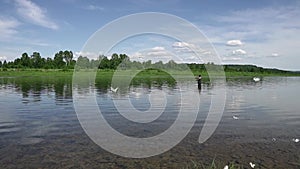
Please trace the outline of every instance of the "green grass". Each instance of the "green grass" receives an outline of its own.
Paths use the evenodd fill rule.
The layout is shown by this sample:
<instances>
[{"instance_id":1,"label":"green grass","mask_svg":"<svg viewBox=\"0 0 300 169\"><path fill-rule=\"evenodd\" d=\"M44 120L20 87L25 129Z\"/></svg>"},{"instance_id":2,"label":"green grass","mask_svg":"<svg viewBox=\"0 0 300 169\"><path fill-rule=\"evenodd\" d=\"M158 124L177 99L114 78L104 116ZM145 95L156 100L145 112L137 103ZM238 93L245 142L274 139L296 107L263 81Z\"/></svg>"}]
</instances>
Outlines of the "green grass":
<instances>
[{"instance_id":1,"label":"green grass","mask_svg":"<svg viewBox=\"0 0 300 169\"><path fill-rule=\"evenodd\" d=\"M274 76L300 76L300 74L298 73L267 73L261 72L263 73L257 72L225 72L226 77L245 77L245 76L249 77L249 76L253 77L257 76L259 77Z\"/></svg>"},{"instance_id":2,"label":"green grass","mask_svg":"<svg viewBox=\"0 0 300 169\"><path fill-rule=\"evenodd\" d=\"M33 76L72 76L73 74L73 69L61 70L63 69L27 69L21 70L13 69L9 69L6 71L1 71L0 69L0 77L12 77ZM137 78L142 78L167 77L171 77L168 73L172 74L170 75L183 76L189 75L192 73L188 71L181 71L175 70L167 73L163 71L154 69L147 69L142 71L141 71L137 74ZM252 77L256 76L260 77L271 76L300 76L300 74L298 73L268 73L248 72L225 72L225 74L227 78L232 77ZM112 77L114 73L114 70L98 70L97 73L97 77ZM199 76L197 75L201 74L203 78L208 78L209 74L205 71L193 71L194 76ZM133 75L134 71L122 71L121 73L125 76L129 76ZM220 71L219 75L223 75ZM214 74L213 75L219 76L218 75L218 74Z\"/></svg>"},{"instance_id":3,"label":"green grass","mask_svg":"<svg viewBox=\"0 0 300 169\"><path fill-rule=\"evenodd\" d=\"M0 77L19 77L36 76L68 76L72 76L73 72L73 70L67 70L53 69L49 70L43 69L34 69L18 70L10 69L6 71L0 71Z\"/></svg>"}]
</instances>

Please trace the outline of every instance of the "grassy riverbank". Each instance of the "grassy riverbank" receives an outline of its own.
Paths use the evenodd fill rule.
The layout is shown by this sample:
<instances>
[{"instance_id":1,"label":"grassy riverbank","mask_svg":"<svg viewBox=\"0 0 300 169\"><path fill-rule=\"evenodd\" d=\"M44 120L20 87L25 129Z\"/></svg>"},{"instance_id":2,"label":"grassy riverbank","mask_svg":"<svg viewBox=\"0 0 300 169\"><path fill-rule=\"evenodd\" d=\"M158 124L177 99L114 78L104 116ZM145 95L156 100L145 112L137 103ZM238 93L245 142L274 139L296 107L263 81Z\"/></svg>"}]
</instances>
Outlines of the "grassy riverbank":
<instances>
[{"instance_id":1,"label":"grassy riverbank","mask_svg":"<svg viewBox=\"0 0 300 169\"><path fill-rule=\"evenodd\" d=\"M0 77L16 77L37 76L43 76L48 77L48 76L52 77L63 76L67 77L68 76L72 77L74 70L72 69L67 69L69 70L63 69L31 69L19 70L13 69L9 69L5 71L0 71ZM179 71L177 70L170 72L167 73L163 71L154 69L146 69L148 70L139 71L141 70L133 71L125 71L121 73L124 75L132 75L138 71L137 78L146 77L144 78L155 77L164 77L171 76L168 74L176 75L180 76L180 75L184 76L185 75L191 75L191 72L183 71ZM270 73L260 72L262 73L255 72L233 71L226 71L225 74L227 78L234 77L252 77L259 76L257 77L274 76L300 76L300 73L295 72L279 73ZM97 73L97 77L104 77L102 76L112 77L115 72L114 70L106 69L104 70L98 70ZM193 71L194 76L201 74L203 78L209 77L208 73L205 71ZM222 73L218 74L222 76Z\"/></svg>"}]
</instances>

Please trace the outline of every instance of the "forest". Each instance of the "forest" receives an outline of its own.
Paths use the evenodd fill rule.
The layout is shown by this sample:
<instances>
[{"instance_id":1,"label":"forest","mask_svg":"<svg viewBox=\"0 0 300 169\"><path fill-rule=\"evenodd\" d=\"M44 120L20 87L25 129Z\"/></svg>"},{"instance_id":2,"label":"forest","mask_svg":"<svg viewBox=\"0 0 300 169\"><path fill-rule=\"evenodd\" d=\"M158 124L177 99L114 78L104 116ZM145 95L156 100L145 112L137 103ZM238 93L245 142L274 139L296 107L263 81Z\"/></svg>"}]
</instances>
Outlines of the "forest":
<instances>
[{"instance_id":1,"label":"forest","mask_svg":"<svg viewBox=\"0 0 300 169\"><path fill-rule=\"evenodd\" d=\"M171 60L166 63L159 61L154 63L150 60L142 62L135 61L131 61L128 55L124 54L117 54L115 53L111 55L110 60L107 56L101 55L96 59L90 59L85 56L79 56L75 61L73 51L66 50L55 53L53 59L49 57L45 58L41 56L40 52L34 52L30 55L23 53L21 57L17 58L13 61L0 61L0 71L15 70L42 69L52 69L71 70L75 68L90 68L107 69L114 70L118 68L120 69L125 68L136 69L153 68L160 69L164 68L178 70L182 70L186 69L186 65L194 72L205 72L207 68L214 69L223 66L224 71L228 73L241 72L250 72L264 74L284 74L299 75L300 72L287 71L274 68L266 68L260 67L253 65L217 65L213 63L188 63L190 64L176 63L175 61ZM76 66L76 61L78 63Z\"/></svg>"}]
</instances>

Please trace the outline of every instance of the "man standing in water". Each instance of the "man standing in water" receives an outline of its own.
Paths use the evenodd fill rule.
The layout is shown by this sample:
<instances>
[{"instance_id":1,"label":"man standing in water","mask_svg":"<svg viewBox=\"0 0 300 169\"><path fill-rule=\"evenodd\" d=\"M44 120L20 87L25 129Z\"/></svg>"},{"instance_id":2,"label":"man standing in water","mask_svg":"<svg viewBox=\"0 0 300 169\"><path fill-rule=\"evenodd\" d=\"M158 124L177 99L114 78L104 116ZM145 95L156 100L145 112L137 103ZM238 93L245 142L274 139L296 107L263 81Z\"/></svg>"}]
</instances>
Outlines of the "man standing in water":
<instances>
[{"instance_id":1,"label":"man standing in water","mask_svg":"<svg viewBox=\"0 0 300 169\"><path fill-rule=\"evenodd\" d=\"M198 83L198 89L201 89L201 80L202 78L200 74L197 79Z\"/></svg>"}]
</instances>

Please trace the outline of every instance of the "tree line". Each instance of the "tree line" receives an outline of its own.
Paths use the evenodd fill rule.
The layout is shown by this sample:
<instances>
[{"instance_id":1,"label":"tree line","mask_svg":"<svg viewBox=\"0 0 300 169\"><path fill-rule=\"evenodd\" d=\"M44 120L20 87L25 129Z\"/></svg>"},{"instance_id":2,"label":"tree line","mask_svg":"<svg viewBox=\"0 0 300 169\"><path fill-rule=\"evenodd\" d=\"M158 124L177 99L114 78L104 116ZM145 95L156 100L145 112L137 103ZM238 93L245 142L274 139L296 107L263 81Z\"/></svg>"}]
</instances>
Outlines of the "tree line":
<instances>
[{"instance_id":1,"label":"tree line","mask_svg":"<svg viewBox=\"0 0 300 169\"><path fill-rule=\"evenodd\" d=\"M26 69L69 69L80 68L87 68L110 69L117 69L118 67L126 69L128 68L141 69L149 67L154 67L158 69L166 68L181 69L186 65L184 64L178 64L174 62L176 61L171 60L165 64L161 61L154 63L150 60L142 62L135 61L131 61L128 55L124 54L117 54L115 53L111 55L110 60L107 56L101 55L96 59L90 59L85 56L80 56L74 61L74 56L72 51L64 50L66 51L60 51L56 53L53 58L49 57L45 58L41 56L40 52L34 52L30 55L24 53L18 58L12 61L0 61L0 66L1 70L14 69L21 69L19 70Z\"/></svg>"},{"instance_id":2,"label":"tree line","mask_svg":"<svg viewBox=\"0 0 300 169\"><path fill-rule=\"evenodd\" d=\"M76 62L73 58L73 52L71 51L66 50L64 51L60 51L55 54L53 59L49 57L45 58L41 56L39 52L33 52L32 55L28 55L27 53L23 53L20 58L17 58L13 61L8 61L8 63L5 59L4 62L0 61L0 68L4 69L4 70L9 68L20 69L65 69L71 69L75 67Z\"/></svg>"},{"instance_id":3,"label":"tree line","mask_svg":"<svg viewBox=\"0 0 300 169\"><path fill-rule=\"evenodd\" d=\"M79 56L77 60L77 65L76 69L87 68L108 69L113 69L111 70L120 69L143 69L147 68L166 69L171 69L182 70L186 69L186 64L177 64L175 61L171 60L166 63L164 63L160 61L154 63L150 60L145 61L141 62L137 61L131 61L128 55L124 54L117 54L115 53L111 55L110 59L109 60L107 56L101 55L95 60L93 59L89 60L87 57Z\"/></svg>"},{"instance_id":4,"label":"tree line","mask_svg":"<svg viewBox=\"0 0 300 169\"><path fill-rule=\"evenodd\" d=\"M8 69L60 69L89 68L108 69L112 69L114 70L118 68L122 69L122 68L126 69L130 68L135 69L141 69L150 68L163 69L186 70L187 66L193 71L197 71L204 72L209 68L211 70L220 70L220 66L226 72L245 72L268 73L300 73L298 72L293 72L276 69L272 69L264 68L253 65L217 65L213 63L199 64L200 63L183 64L185 63L180 64L175 62L176 61L171 60L166 63L159 61L154 63L150 60L142 62L135 61L131 61L128 55L124 54L117 54L115 53L111 55L110 60L107 56L101 55L96 59L90 59L85 56L79 56L76 62L72 51L64 50L66 51L60 51L56 53L53 58L49 57L45 58L41 56L40 52L34 52L30 55L23 53L20 58L17 58L13 61L0 61L0 70L4 71Z\"/></svg>"}]
</instances>

